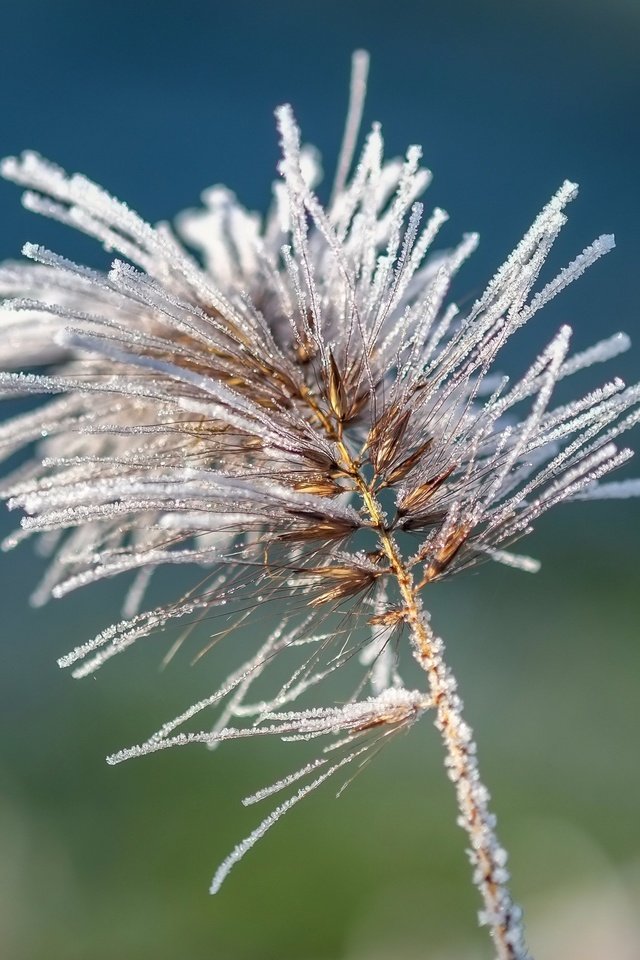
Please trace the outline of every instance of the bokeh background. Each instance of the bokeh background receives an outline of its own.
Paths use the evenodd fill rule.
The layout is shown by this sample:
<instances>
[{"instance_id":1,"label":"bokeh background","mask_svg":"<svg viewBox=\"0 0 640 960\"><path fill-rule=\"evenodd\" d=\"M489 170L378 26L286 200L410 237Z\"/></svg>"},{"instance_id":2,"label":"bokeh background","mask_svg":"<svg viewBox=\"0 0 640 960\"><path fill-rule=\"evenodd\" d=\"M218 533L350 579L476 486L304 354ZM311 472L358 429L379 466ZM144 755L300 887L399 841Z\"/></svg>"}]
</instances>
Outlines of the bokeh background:
<instances>
[{"instance_id":1,"label":"bokeh background","mask_svg":"<svg viewBox=\"0 0 640 960\"><path fill-rule=\"evenodd\" d=\"M638 337L640 10L637 0L511 0L258 2L16 0L2 4L0 150L6 154L31 146L67 167L86 172L155 222L197 202L200 191L213 182L228 182L251 208L265 209L278 155L271 111L282 100L292 100L307 138L321 147L330 174L342 128L351 50L366 46L373 58L366 120L381 119L391 155L419 141L436 176L427 200L450 211L446 242L473 228L482 232L481 248L458 280L457 296L474 295L565 175L578 180L583 188L554 257L555 271L600 232L616 232L618 248L547 309L518 339L505 362L520 370L560 323L570 321L580 348L621 327ZM32 611L27 602L43 566L28 545L0 560L0 956L8 960L482 960L491 954L475 923L476 905L436 734L426 721L376 760L336 803L330 788L311 797L265 838L214 900L206 894L212 869L256 820L257 810L243 810L239 797L292 768L286 746L251 743L211 753L194 747L109 769L102 758L118 747L137 741L214 685L219 665L206 659L193 669L184 657L160 672L166 639L150 640L91 679L76 683L57 669L54 659L117 617L124 584L112 583ZM549 960L631 960L640 956L640 811L638 642L640 501L569 506L545 519L527 547L544 561L538 576L488 567L432 590L434 621L448 640L512 862L515 894L526 906L534 955ZM12 258L26 239L103 266L107 256L87 241L21 211L16 188L1 184L0 255ZM614 367L628 379L639 374L638 345ZM614 372L609 368L584 377L585 389ZM0 532L6 534L18 519L2 510Z\"/></svg>"}]
</instances>

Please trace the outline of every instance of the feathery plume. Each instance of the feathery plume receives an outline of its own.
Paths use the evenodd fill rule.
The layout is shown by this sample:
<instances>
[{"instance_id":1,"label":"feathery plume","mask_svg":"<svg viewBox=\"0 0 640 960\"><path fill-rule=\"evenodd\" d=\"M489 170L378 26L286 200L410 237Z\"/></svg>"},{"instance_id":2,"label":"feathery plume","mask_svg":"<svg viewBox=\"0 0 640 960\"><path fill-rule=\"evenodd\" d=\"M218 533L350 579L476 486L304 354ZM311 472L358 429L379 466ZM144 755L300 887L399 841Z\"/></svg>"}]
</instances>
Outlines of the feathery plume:
<instances>
[{"instance_id":1,"label":"feathery plume","mask_svg":"<svg viewBox=\"0 0 640 960\"><path fill-rule=\"evenodd\" d=\"M477 300L464 313L450 299L451 283L478 241L468 233L451 249L431 250L448 215L438 208L427 216L419 199L431 178L415 145L402 160L384 161L381 128L374 123L354 164L368 67L367 56L356 53L350 107L330 203L324 208L314 190L321 177L317 153L303 144L290 106L276 110L282 154L271 210L264 219L245 210L230 191L218 185L203 193L203 208L181 214L175 234L166 223L154 228L91 181L65 172L32 152L4 160L1 174L24 188L24 206L84 232L118 255L107 274L88 269L32 243L22 249L27 261L0 267L1 393L5 396L52 395L48 403L0 426L0 454L5 458L35 442L35 455L5 480L2 494L24 517L5 549L37 534L52 562L33 599L38 604L115 574L134 572L122 619L59 660L80 678L147 636L187 624L172 652L199 621L216 615L224 625L208 644L258 619L263 603L275 601L280 622L215 690L138 746L112 755L111 763L179 744L207 743L267 735L296 740L333 738L319 757L245 801L252 803L302 782L220 866L212 890L275 821L310 791L431 710L442 739L483 911L499 960L528 958L519 911L508 894L508 873L455 682L423 605L429 584L488 559L533 572L537 562L510 549L547 509L562 501L638 495L639 481L600 482L632 455L617 439L640 420L640 388L613 379L576 401L552 406L557 382L625 350L630 342L620 333L581 353L570 354L571 329L565 325L514 383L495 368L503 345L550 300L613 247L613 237L601 235L542 288L537 281L578 187L563 183ZM188 594L143 611L145 592L154 570L176 563L200 567L198 582ZM360 676L353 698L342 705L291 708L346 665ZM426 691L408 690L400 675L405 647L426 674ZM204 732L188 729L193 718L216 708L219 714ZM251 697L256 681L275 674L270 696Z\"/></svg>"}]
</instances>

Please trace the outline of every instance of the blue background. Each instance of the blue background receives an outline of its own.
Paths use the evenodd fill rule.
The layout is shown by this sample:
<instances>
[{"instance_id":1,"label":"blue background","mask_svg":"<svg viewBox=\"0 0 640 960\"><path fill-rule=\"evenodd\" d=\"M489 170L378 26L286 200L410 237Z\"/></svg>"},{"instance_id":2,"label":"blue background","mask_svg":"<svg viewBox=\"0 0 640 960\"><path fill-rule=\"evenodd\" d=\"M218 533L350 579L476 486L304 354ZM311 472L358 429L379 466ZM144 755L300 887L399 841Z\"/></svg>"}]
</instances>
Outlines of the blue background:
<instances>
[{"instance_id":1,"label":"blue background","mask_svg":"<svg viewBox=\"0 0 640 960\"><path fill-rule=\"evenodd\" d=\"M265 209L278 155L272 113L278 102L292 101L306 138L320 147L330 174L342 131L351 50L365 46L373 56L365 120L381 119L390 156L419 141L436 176L426 201L449 210L445 242L477 228L482 246L458 280L457 296L473 295L513 246L542 204L566 176L582 184L550 269L558 269L601 232L615 232L618 248L550 306L510 349L509 363L519 370L563 321L574 325L576 348L623 328L638 342L639 169L640 5L632 0L538 0L534 2L281 2L31 2L2 4L0 149L6 154L30 147L100 182L152 221L170 218L213 182L228 183L250 208ZM207 883L216 863L256 820L239 806L239 797L289 769L286 751L256 743L215 753L180 751L111 769L103 763L104 754L143 737L215 683L208 660L191 670L185 661L160 674L163 643L152 641L92 679L76 683L58 671L54 659L117 617L122 584L108 584L34 612L27 603L43 564L27 546L0 559L0 953L9 960L276 960L367 960L491 956L473 917L476 904L435 733L426 722L361 775L336 805L329 790L310 799L257 848L216 900L206 897ZM539 576L486 568L433 590L434 621L448 640L512 862L516 894L530 907L533 946L542 945L548 910L585 884L615 883L624 904L638 904L640 773L638 769L638 573L639 501L569 506L544 520L526 548L544 560ZM40 241L64 254L104 267L107 257L89 241L21 211L15 187L1 183L0 255L15 258L24 240ZM615 372L638 379L640 351L639 347L579 384L587 388ZM1 512L0 533L8 533L18 518Z\"/></svg>"}]
</instances>

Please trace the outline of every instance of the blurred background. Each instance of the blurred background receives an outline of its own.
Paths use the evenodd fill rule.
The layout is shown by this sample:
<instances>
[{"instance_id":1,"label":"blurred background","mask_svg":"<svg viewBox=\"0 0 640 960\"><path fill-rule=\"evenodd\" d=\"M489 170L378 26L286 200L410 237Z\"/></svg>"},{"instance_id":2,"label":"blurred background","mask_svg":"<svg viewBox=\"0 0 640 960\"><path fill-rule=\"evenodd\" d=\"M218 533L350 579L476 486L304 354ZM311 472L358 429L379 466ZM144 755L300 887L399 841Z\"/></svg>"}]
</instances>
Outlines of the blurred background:
<instances>
[{"instance_id":1,"label":"blurred background","mask_svg":"<svg viewBox=\"0 0 640 960\"><path fill-rule=\"evenodd\" d=\"M390 155L421 142L435 177L426 202L448 209L447 244L467 230L480 230L482 247L458 279L457 297L474 296L564 177L577 179L582 189L549 268L555 272L601 232L615 232L619 248L554 302L515 342L505 362L518 371L563 321L574 325L576 349L622 328L640 341L638 307L640 135L638 125L640 6L636 0L509 0L262 2L34 0L2 4L0 150L6 154L30 147L100 182L152 221L170 218L213 182L227 182L252 209L265 209L278 153L271 111L284 99L293 103L306 138L320 147L330 176L342 129L351 50L362 45L373 55L366 121L382 120ZM426 720L372 763L336 803L331 787L315 794L273 830L212 900L206 893L215 864L255 825L258 811L242 809L239 798L293 768L286 744L247 743L210 754L204 749L175 751L110 769L105 754L137 741L215 686L219 665L206 659L192 669L184 657L160 672L166 638L153 638L91 679L74 682L54 665L56 658L118 617L125 584L111 583L34 611L27 602L44 566L28 545L0 560L0 956L9 960L486 960L492 955L475 922L476 904L436 733ZM547 518L526 545L544 563L538 576L487 567L432 589L434 623L446 638L478 741L504 844L510 849L514 892L525 907L534 955L549 960L638 960L640 948L639 588L640 501L568 506ZM0 183L0 255L14 258L25 240L39 241L68 256L104 267L107 255L86 240L22 212L15 187ZM638 378L640 348L580 381L585 390L613 374ZM18 518L1 510L0 535L10 532Z\"/></svg>"}]
</instances>

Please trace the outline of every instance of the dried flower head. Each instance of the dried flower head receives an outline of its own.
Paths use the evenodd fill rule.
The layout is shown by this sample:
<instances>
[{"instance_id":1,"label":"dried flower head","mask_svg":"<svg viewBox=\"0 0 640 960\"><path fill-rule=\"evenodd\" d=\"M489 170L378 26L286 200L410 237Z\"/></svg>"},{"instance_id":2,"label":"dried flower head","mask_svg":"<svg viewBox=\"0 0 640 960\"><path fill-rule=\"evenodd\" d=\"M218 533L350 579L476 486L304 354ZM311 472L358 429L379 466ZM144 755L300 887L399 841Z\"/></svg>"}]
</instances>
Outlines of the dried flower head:
<instances>
[{"instance_id":1,"label":"dried flower head","mask_svg":"<svg viewBox=\"0 0 640 960\"><path fill-rule=\"evenodd\" d=\"M578 187L564 182L471 308L462 312L449 299L452 280L477 243L475 233L435 255L430 251L447 215L439 208L426 218L418 198L430 181L418 147L410 147L404 160L384 161L381 129L374 125L354 166L368 60L361 52L354 57L350 109L330 202L324 207L313 190L320 176L316 151L303 146L290 106L276 111L283 155L268 217L246 212L222 186L204 192L204 208L181 215L177 232L202 258L194 259L166 224L154 228L85 177L68 174L32 153L3 161L2 174L25 188L24 206L93 236L120 256L104 275L29 243L22 251L31 263L7 264L0 271L2 341L0 359L5 368L45 367L42 373L3 372L0 387L5 396L55 394L49 404L10 420L0 428L0 446L5 457L37 440L35 457L5 482L9 507L23 510L22 530L5 543L7 548L36 533L53 558L35 603L122 572L136 571L121 620L59 661L84 677L143 637L185 621L189 627L215 615L222 621L209 646L239 626L257 622L263 603L278 600L280 623L207 698L164 726L145 743L110 757L110 762L180 744L266 735L295 739L332 738L320 757L247 801L256 801L300 781L305 783L236 848L217 873L211 890L278 817L316 786L431 709L444 741L448 772L456 787L460 823L470 836L469 856L499 958L526 958L519 913L507 891L508 874L456 687L421 602L428 584L488 559L534 571L536 563L509 550L547 509L564 500L638 494L638 481L602 485L599 480L632 456L616 439L639 420L640 389L614 379L574 402L551 406L557 381L628 348L627 336L618 333L582 353L570 354L570 329L565 325L516 382L496 371L497 355L510 337L566 286L614 245L610 235L598 238L537 292L533 289ZM140 613L148 581L157 566L200 565L198 581L191 592ZM348 663L359 665L360 681L349 703L292 710L289 706ZM406 690L398 670L404 644L427 674L427 692ZM188 721L215 706L220 710L212 729L194 733ZM271 671L277 676L268 699L251 697L255 681ZM284 681L273 664L289 664Z\"/></svg>"}]
</instances>

